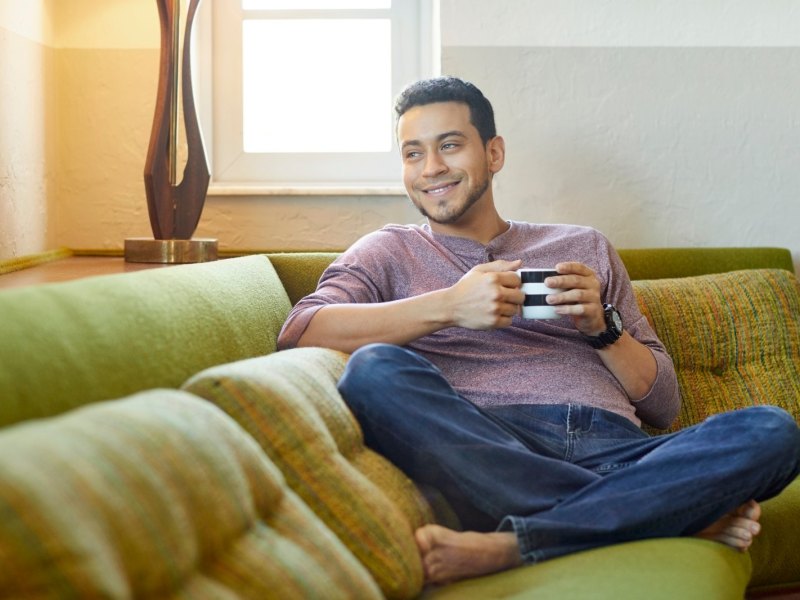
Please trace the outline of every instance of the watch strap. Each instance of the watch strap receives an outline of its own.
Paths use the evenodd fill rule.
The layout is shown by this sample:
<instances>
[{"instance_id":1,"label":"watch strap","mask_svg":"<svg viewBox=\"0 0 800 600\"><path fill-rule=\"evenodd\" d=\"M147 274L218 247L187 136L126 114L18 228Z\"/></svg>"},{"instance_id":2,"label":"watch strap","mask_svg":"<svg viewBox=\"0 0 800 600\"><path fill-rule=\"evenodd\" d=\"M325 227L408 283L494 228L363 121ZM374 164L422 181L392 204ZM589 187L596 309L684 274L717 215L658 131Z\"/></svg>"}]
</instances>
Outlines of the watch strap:
<instances>
[{"instance_id":1,"label":"watch strap","mask_svg":"<svg viewBox=\"0 0 800 600\"><path fill-rule=\"evenodd\" d=\"M596 336L583 335L587 342L595 349L601 349L616 342L622 336L622 328L617 328L612 320L612 312L617 312L615 306L608 304L603 304L604 316L607 327L605 331Z\"/></svg>"}]
</instances>

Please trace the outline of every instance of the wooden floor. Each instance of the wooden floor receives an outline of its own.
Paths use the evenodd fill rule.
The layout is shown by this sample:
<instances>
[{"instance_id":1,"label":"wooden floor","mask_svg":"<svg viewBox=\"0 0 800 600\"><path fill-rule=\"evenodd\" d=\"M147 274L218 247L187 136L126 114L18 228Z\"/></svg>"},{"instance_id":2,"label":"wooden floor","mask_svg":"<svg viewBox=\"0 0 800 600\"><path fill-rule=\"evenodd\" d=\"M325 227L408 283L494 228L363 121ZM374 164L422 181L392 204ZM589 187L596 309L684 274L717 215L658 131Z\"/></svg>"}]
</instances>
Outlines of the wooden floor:
<instances>
[{"instance_id":1,"label":"wooden floor","mask_svg":"<svg viewBox=\"0 0 800 600\"><path fill-rule=\"evenodd\" d=\"M126 262L123 257L99 257L81 256L65 258L41 264L28 268L0 275L0 290L45 283L60 282L100 275L131 272L155 268L169 268L171 265Z\"/></svg>"}]
</instances>

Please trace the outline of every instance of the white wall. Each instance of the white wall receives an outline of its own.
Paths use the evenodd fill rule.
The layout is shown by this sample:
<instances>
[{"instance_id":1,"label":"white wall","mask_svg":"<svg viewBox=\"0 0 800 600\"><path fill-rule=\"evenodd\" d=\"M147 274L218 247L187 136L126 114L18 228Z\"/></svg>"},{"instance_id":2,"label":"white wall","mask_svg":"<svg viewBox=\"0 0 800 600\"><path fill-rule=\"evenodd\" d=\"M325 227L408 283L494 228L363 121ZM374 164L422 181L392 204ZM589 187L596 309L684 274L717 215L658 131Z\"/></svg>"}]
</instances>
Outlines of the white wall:
<instances>
[{"instance_id":1,"label":"white wall","mask_svg":"<svg viewBox=\"0 0 800 600\"><path fill-rule=\"evenodd\" d=\"M604 231L618 247L768 245L789 247L800 273L800 31L800 3L795 0L760 2L713 0L508 0L492 3L477 0L442 0L443 72L469 78L482 88L495 106L499 130L508 143L507 165L496 181L496 199L505 218L550 222L571 222L592 225Z\"/></svg>"}]
</instances>

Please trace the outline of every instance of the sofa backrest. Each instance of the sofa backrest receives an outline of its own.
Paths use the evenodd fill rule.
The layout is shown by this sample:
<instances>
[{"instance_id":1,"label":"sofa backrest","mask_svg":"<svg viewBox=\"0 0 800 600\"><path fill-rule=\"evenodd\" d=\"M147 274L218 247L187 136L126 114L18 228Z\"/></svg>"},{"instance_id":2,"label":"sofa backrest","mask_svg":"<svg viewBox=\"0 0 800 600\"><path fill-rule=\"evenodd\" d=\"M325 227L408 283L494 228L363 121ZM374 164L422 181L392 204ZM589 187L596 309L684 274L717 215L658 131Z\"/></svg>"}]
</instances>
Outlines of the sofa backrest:
<instances>
[{"instance_id":1,"label":"sofa backrest","mask_svg":"<svg viewBox=\"0 0 800 600\"><path fill-rule=\"evenodd\" d=\"M179 387L189 376L209 366L273 352L277 335L291 306L274 268L264 256L252 256L202 264L188 265L7 290L0 294L0 426L31 418L53 415L83 404L121 396L152 387Z\"/></svg>"},{"instance_id":2,"label":"sofa backrest","mask_svg":"<svg viewBox=\"0 0 800 600\"><path fill-rule=\"evenodd\" d=\"M683 277L745 269L766 268L784 269L793 272L792 254L788 249L771 247L734 247L730 248L652 248L620 249L619 253L632 280ZM320 277L327 266L339 256L338 252L267 253L287 291L292 305L304 296L313 292Z\"/></svg>"},{"instance_id":3,"label":"sofa backrest","mask_svg":"<svg viewBox=\"0 0 800 600\"><path fill-rule=\"evenodd\" d=\"M786 408L800 423L800 284L791 272L780 269L753 269L692 277L634 281L633 286L641 309L666 347L674 362L683 400L681 413L670 430L676 430L701 421L712 414L753 405L770 404Z\"/></svg>"},{"instance_id":4,"label":"sofa backrest","mask_svg":"<svg viewBox=\"0 0 800 600\"><path fill-rule=\"evenodd\" d=\"M304 252L294 253L289 252L285 253L271 253L266 255L274 267L283 284L292 305L296 304L300 299L314 291L323 272L341 253L335 252Z\"/></svg>"},{"instance_id":5,"label":"sofa backrest","mask_svg":"<svg viewBox=\"0 0 800 600\"><path fill-rule=\"evenodd\" d=\"M774 268L795 272L791 253L787 248L767 247L730 247L700 248L679 248L652 248L620 249L619 253L632 280L672 278L727 272L736 270Z\"/></svg>"}]
</instances>

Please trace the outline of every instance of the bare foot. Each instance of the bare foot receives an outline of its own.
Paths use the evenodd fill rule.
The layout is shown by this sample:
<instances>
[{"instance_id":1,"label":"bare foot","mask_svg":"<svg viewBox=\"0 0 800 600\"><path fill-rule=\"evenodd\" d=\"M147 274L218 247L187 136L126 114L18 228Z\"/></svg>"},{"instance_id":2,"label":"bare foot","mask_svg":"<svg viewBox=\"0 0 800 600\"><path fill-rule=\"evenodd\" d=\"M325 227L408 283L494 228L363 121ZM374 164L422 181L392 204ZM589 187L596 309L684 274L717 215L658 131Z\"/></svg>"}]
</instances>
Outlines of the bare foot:
<instances>
[{"instance_id":1,"label":"bare foot","mask_svg":"<svg viewBox=\"0 0 800 600\"><path fill-rule=\"evenodd\" d=\"M445 583L501 571L523 563L515 533L497 532L489 533L459 532L436 525L426 525L416 530L415 536L422 560L426 581L430 583Z\"/></svg>"},{"instance_id":2,"label":"bare foot","mask_svg":"<svg viewBox=\"0 0 800 600\"><path fill-rule=\"evenodd\" d=\"M740 506L736 511L724 516L708 527L694 536L722 543L736 550L743 551L747 550L761 529L759 522L761 511L760 505L756 501L752 500Z\"/></svg>"}]
</instances>

